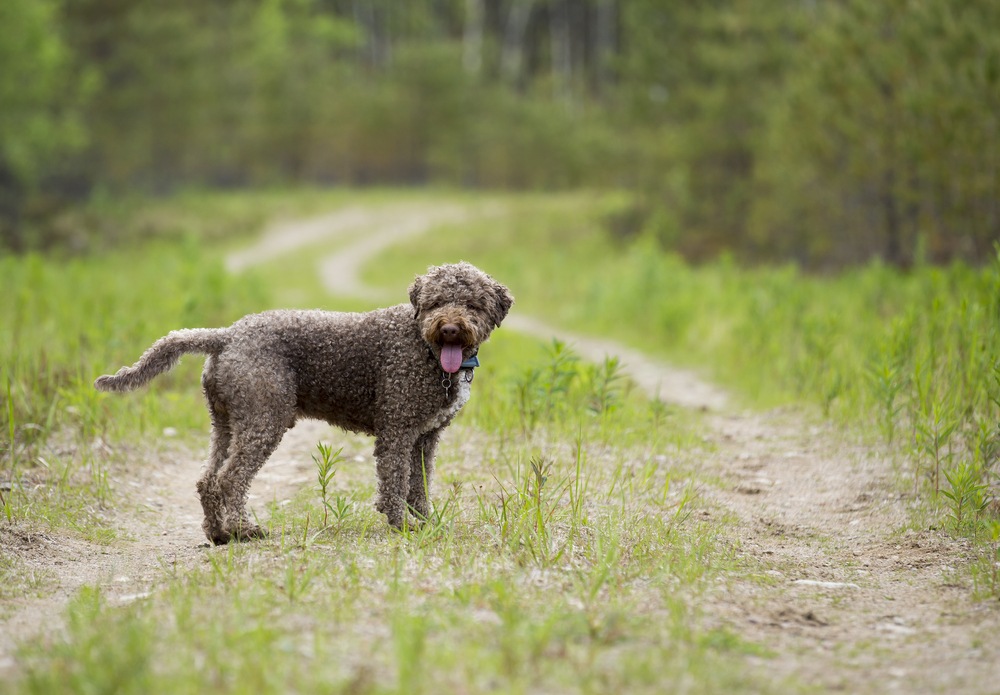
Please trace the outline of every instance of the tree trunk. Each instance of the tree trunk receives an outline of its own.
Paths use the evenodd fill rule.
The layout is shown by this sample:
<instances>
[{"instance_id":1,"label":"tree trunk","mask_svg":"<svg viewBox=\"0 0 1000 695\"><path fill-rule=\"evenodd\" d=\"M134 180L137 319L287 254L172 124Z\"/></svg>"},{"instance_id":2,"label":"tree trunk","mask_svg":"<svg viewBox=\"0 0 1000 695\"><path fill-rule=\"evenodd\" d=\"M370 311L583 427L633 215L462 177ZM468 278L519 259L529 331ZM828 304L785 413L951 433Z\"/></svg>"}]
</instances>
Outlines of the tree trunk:
<instances>
[{"instance_id":1,"label":"tree trunk","mask_svg":"<svg viewBox=\"0 0 1000 695\"><path fill-rule=\"evenodd\" d=\"M367 40L364 45L362 57L368 64L374 67L384 67L389 63L391 56L387 17L383 17L384 35L380 35L379 26L379 17L375 5L369 0L353 0L352 7L355 23L365 30Z\"/></svg>"},{"instance_id":2,"label":"tree trunk","mask_svg":"<svg viewBox=\"0 0 1000 695\"><path fill-rule=\"evenodd\" d=\"M10 168L0 161L0 249L6 248L15 252L21 252L25 251L24 231L21 223L21 215L26 194L24 186L18 179Z\"/></svg>"},{"instance_id":3,"label":"tree trunk","mask_svg":"<svg viewBox=\"0 0 1000 695\"><path fill-rule=\"evenodd\" d=\"M533 8L534 0L513 0L505 25L501 58L501 76L510 83L517 83L522 77L525 34Z\"/></svg>"},{"instance_id":4,"label":"tree trunk","mask_svg":"<svg viewBox=\"0 0 1000 695\"><path fill-rule=\"evenodd\" d=\"M463 37L463 67L468 75L476 77L480 74L482 66L482 54L484 19L485 19L484 0L465 0L465 23Z\"/></svg>"},{"instance_id":5,"label":"tree trunk","mask_svg":"<svg viewBox=\"0 0 1000 695\"><path fill-rule=\"evenodd\" d=\"M904 261L901 234L902 228L900 217L899 204L896 188L896 173L894 167L890 164L884 173L883 180L882 204L886 234L886 261L897 267L904 267Z\"/></svg>"},{"instance_id":6,"label":"tree trunk","mask_svg":"<svg viewBox=\"0 0 1000 695\"><path fill-rule=\"evenodd\" d=\"M616 37L616 28L615 24L616 14L615 0L597 0L596 13L596 26L593 33L594 49L593 59L594 63L594 91L599 96L603 96L605 86L610 80L610 65L615 51Z\"/></svg>"},{"instance_id":7,"label":"tree trunk","mask_svg":"<svg viewBox=\"0 0 1000 695\"><path fill-rule=\"evenodd\" d=\"M881 204L884 218L886 237L886 261L897 267L903 267L905 263L902 235L902 220L897 171L899 160L899 151L895 126L899 122L895 88L890 82L880 80L879 88L883 98L887 120L883 151L882 155L884 168L882 178Z\"/></svg>"},{"instance_id":8,"label":"tree trunk","mask_svg":"<svg viewBox=\"0 0 1000 695\"><path fill-rule=\"evenodd\" d=\"M568 101L570 97L570 89L572 74L572 51L571 42L569 8L566 0L552 0L550 8L550 30L553 78L556 97Z\"/></svg>"}]
</instances>

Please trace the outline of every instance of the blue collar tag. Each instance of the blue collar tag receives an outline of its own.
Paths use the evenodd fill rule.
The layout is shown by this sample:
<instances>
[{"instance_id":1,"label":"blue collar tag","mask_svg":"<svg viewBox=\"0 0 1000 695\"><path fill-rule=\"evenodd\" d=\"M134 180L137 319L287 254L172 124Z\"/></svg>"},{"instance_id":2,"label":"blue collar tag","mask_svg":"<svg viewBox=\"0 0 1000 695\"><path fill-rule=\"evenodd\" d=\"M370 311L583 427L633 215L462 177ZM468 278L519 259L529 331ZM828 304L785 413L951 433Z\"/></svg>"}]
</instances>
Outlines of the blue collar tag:
<instances>
[{"instance_id":1,"label":"blue collar tag","mask_svg":"<svg viewBox=\"0 0 1000 695\"><path fill-rule=\"evenodd\" d=\"M463 369L473 369L480 366L480 363L476 354L467 359L462 362L460 368Z\"/></svg>"}]
</instances>

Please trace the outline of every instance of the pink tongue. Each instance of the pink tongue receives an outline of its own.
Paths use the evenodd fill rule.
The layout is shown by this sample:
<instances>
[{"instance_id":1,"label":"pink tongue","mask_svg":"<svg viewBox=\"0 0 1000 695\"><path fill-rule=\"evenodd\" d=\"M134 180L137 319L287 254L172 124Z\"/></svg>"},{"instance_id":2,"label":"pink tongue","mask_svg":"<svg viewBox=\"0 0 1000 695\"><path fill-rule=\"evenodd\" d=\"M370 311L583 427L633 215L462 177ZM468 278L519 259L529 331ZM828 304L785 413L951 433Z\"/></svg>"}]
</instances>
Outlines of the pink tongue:
<instances>
[{"instance_id":1,"label":"pink tongue","mask_svg":"<svg viewBox=\"0 0 1000 695\"><path fill-rule=\"evenodd\" d=\"M444 345L441 350L440 357L440 361L443 371L450 373L454 373L460 370L463 359L462 349L460 345Z\"/></svg>"}]
</instances>

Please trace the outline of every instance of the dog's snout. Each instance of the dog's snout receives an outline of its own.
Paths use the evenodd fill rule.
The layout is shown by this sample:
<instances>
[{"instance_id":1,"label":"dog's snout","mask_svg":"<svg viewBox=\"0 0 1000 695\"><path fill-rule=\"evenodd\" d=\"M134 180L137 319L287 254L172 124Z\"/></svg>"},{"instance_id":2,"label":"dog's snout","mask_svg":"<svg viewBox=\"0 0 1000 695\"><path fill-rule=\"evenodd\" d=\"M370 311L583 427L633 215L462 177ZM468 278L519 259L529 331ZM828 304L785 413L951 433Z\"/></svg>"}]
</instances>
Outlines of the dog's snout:
<instances>
[{"instance_id":1,"label":"dog's snout","mask_svg":"<svg viewBox=\"0 0 1000 695\"><path fill-rule=\"evenodd\" d=\"M443 341L447 343L452 343L458 340L460 333L460 329L455 323L447 323L441 327L440 332Z\"/></svg>"}]
</instances>

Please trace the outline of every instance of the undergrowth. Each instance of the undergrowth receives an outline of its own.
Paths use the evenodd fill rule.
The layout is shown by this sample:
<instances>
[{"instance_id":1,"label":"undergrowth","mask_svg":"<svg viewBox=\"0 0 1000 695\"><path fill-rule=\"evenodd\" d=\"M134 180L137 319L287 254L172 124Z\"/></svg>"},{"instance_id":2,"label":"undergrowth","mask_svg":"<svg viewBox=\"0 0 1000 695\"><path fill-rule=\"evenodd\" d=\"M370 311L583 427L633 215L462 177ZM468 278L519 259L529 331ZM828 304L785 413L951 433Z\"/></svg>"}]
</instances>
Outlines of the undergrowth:
<instances>
[{"instance_id":1,"label":"undergrowth","mask_svg":"<svg viewBox=\"0 0 1000 695\"><path fill-rule=\"evenodd\" d=\"M390 250L369 271L373 283L424 265L432 258L438 262L462 258L479 263L510 286L517 299L517 311L548 318L565 327L615 338L678 364L700 368L756 407L811 402L823 416L879 439L896 460L907 460L913 489L933 506L940 506L943 521L952 531L985 541L998 492L1000 436L1000 254L976 268L957 263L946 267L918 266L904 273L876 262L833 275L807 275L792 265L746 268L725 257L695 268L645 236L629 242L617 242L605 229L606 214L619 203L611 198L583 203L579 197L522 202L506 219L485 220ZM561 364L541 382L558 391ZM523 262L529 248L533 262ZM527 407L528 428L533 411Z\"/></svg>"}]
</instances>

